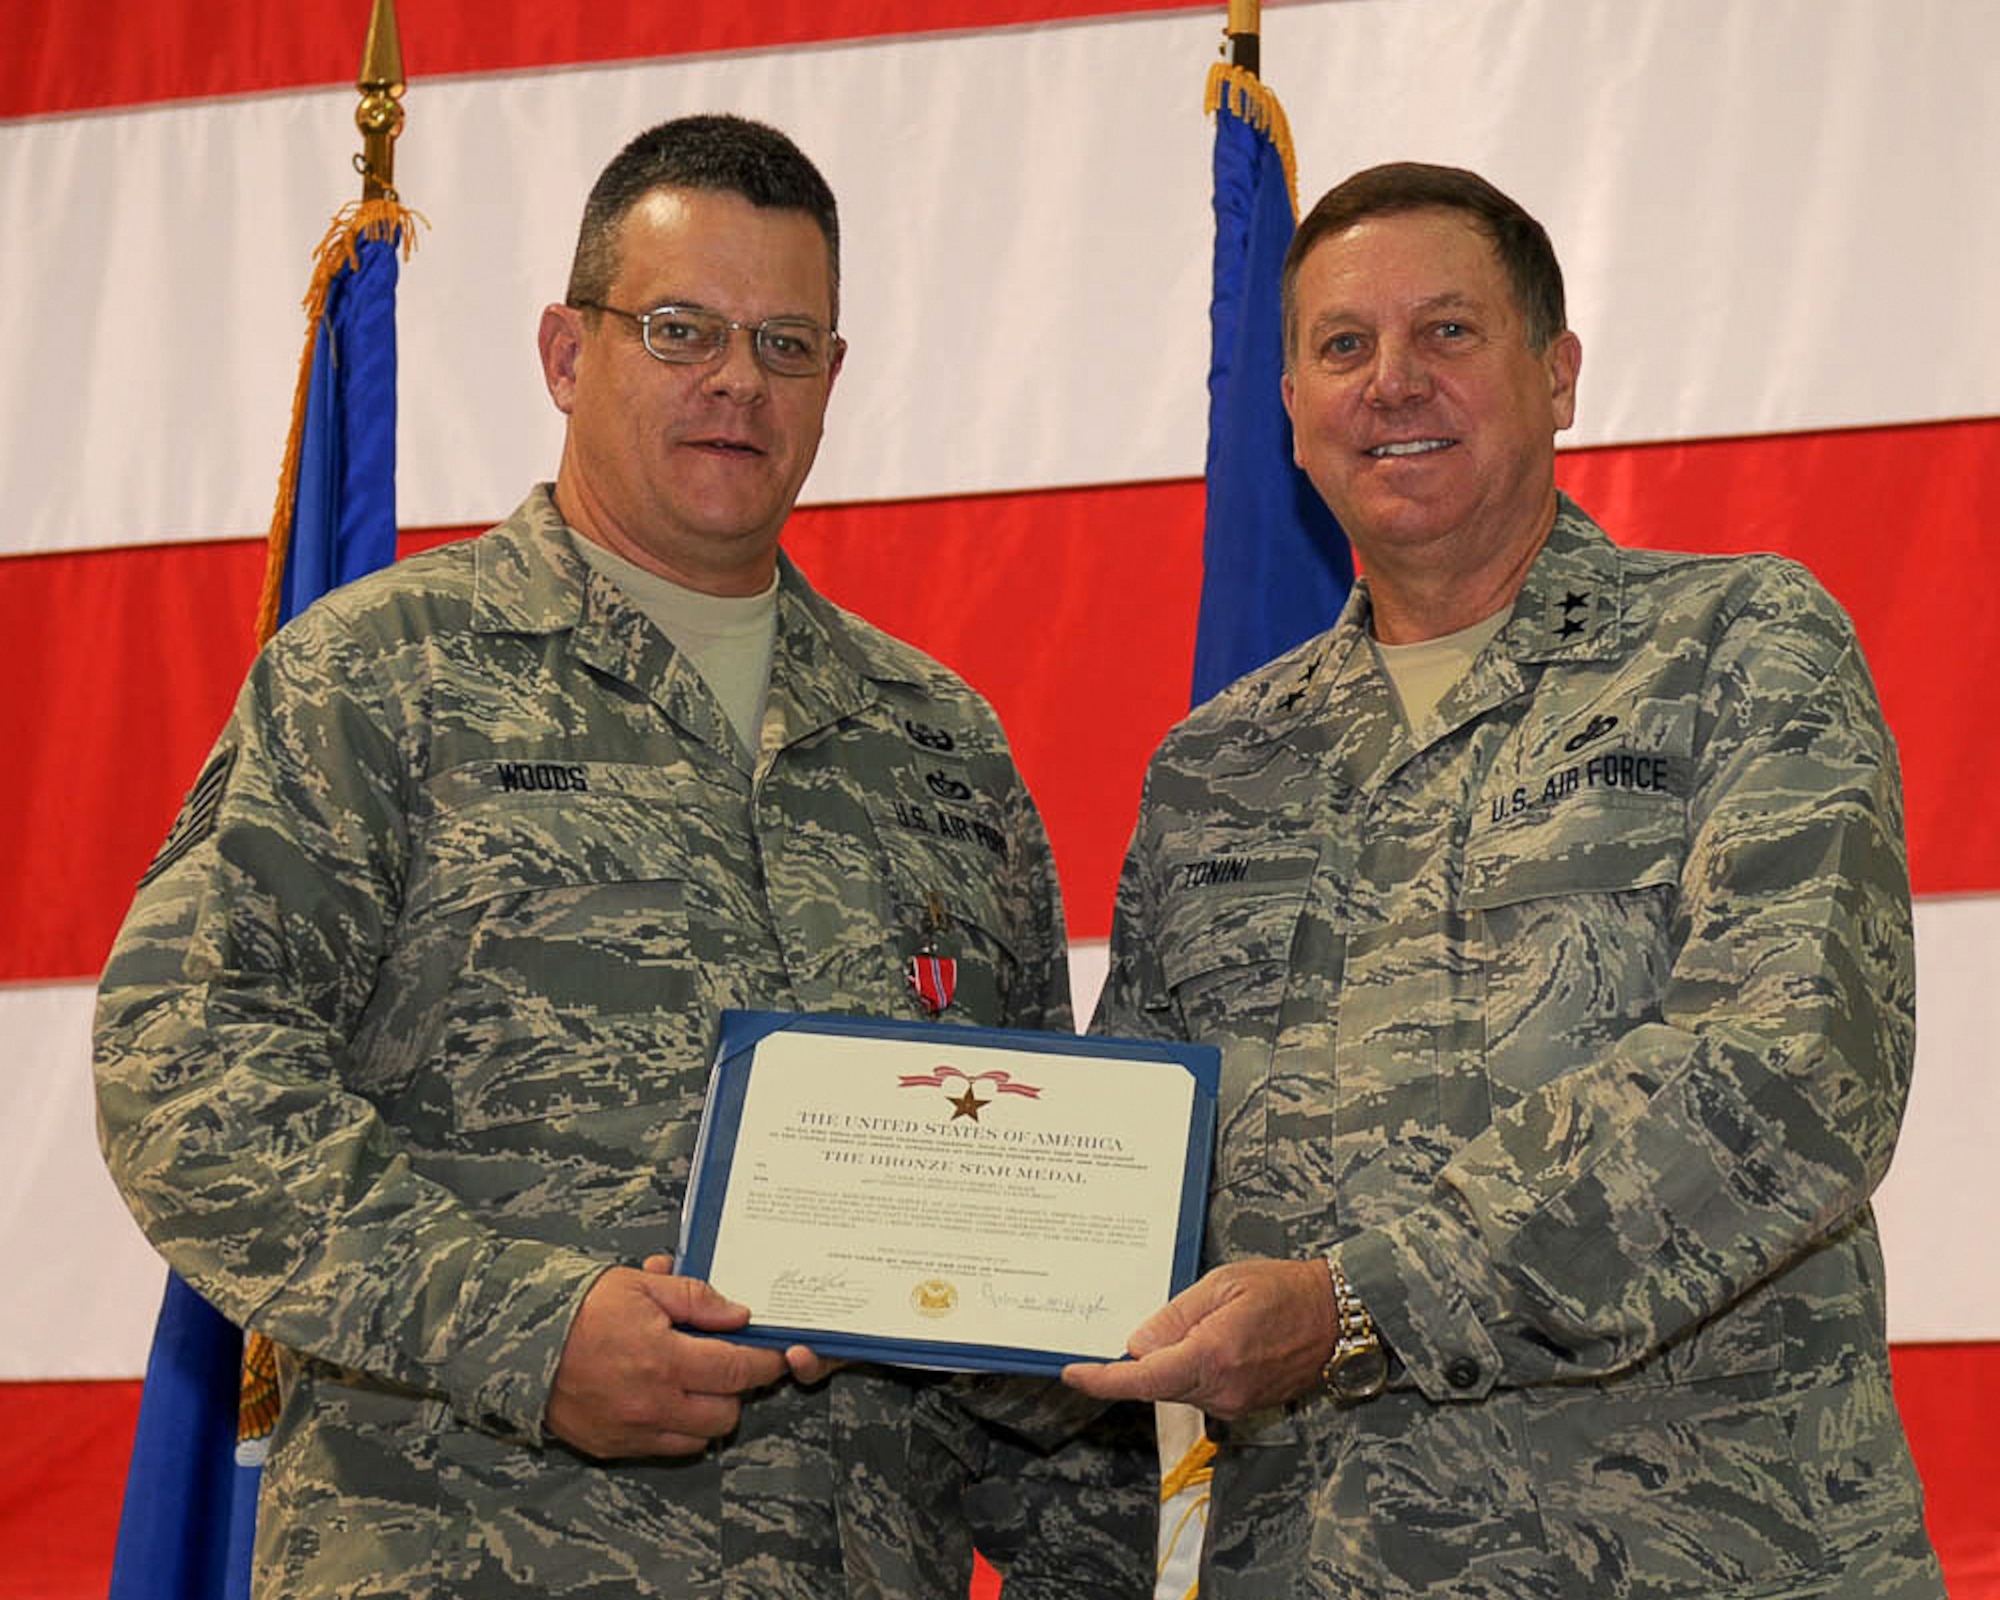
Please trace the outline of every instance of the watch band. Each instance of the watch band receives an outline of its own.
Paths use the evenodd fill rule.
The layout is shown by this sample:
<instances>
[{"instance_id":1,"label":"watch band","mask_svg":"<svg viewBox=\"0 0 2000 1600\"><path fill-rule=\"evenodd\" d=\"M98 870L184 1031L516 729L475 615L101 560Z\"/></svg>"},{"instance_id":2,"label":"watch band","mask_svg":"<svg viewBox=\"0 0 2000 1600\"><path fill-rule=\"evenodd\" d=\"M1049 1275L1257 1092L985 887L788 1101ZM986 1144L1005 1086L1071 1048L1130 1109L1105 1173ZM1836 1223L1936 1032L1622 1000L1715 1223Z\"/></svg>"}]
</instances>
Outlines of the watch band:
<instances>
[{"instance_id":1,"label":"watch band","mask_svg":"<svg viewBox=\"0 0 2000 1600\"><path fill-rule=\"evenodd\" d=\"M1321 1372L1321 1383L1326 1392L1338 1401L1352 1402L1370 1398L1384 1390L1388 1375L1388 1357L1366 1305L1350 1284L1336 1258L1329 1254L1325 1259L1333 1294L1336 1317L1335 1344Z\"/></svg>"}]
</instances>

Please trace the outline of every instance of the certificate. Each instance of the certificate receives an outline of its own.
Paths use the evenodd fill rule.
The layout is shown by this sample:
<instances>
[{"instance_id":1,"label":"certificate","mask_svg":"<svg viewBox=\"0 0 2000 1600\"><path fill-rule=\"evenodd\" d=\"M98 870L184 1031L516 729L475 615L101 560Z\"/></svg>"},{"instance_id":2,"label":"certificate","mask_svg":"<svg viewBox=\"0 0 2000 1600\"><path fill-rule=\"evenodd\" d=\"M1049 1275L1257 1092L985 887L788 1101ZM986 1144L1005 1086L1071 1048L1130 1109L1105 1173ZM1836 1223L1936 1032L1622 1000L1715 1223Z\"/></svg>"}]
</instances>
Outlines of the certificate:
<instances>
[{"instance_id":1,"label":"certificate","mask_svg":"<svg viewBox=\"0 0 2000 1600\"><path fill-rule=\"evenodd\" d=\"M680 1269L752 1308L750 1327L727 1337L768 1345L809 1344L822 1355L937 1368L1053 1373L1069 1361L1117 1359L1131 1330L1195 1278L1215 1123L1219 1054L1210 1047L826 1016L725 1011L684 1216Z\"/></svg>"}]
</instances>

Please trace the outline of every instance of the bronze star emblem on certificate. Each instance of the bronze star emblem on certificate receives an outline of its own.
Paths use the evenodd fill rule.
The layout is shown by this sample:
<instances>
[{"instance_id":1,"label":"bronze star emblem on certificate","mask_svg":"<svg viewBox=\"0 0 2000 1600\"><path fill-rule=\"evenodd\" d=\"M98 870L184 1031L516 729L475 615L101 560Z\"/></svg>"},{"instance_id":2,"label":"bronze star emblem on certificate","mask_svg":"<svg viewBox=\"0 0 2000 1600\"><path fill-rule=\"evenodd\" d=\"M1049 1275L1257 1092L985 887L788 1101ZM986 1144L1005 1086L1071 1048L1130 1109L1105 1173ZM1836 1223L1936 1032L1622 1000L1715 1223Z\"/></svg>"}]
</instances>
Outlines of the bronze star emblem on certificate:
<instances>
[{"instance_id":1,"label":"bronze star emblem on certificate","mask_svg":"<svg viewBox=\"0 0 2000 1600\"><path fill-rule=\"evenodd\" d=\"M951 1121L968 1116L977 1123L980 1109L991 1102L978 1099L974 1089L969 1083L964 1093L960 1096L947 1098L954 1107Z\"/></svg>"}]
</instances>

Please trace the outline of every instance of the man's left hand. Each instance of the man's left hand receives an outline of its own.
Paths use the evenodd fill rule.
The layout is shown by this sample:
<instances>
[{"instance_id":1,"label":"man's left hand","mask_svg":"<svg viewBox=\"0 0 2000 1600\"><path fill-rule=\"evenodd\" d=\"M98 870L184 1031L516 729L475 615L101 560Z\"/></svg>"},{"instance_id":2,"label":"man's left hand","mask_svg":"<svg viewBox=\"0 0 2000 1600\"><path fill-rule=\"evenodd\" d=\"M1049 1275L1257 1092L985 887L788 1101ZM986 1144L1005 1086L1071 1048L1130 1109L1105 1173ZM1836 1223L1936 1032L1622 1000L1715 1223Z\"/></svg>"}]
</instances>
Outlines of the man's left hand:
<instances>
[{"instance_id":1,"label":"man's left hand","mask_svg":"<svg viewBox=\"0 0 2000 1600\"><path fill-rule=\"evenodd\" d=\"M799 1383L809 1385L820 1382L846 1365L844 1361L821 1357L809 1347L802 1345L786 1347L784 1356L792 1377ZM676 1259L668 1252L645 1258L641 1270L658 1275L672 1275Z\"/></svg>"},{"instance_id":2,"label":"man's left hand","mask_svg":"<svg viewBox=\"0 0 2000 1600\"><path fill-rule=\"evenodd\" d=\"M1112 1364L1072 1364L1061 1374L1067 1384L1099 1399L1173 1401L1195 1406L1207 1414L1227 1421L1280 1404L1315 1387L1335 1341L1336 1316L1328 1270L1322 1261L1253 1260L1229 1264L1212 1271L1144 1322L1127 1342L1134 1361Z\"/></svg>"}]
</instances>

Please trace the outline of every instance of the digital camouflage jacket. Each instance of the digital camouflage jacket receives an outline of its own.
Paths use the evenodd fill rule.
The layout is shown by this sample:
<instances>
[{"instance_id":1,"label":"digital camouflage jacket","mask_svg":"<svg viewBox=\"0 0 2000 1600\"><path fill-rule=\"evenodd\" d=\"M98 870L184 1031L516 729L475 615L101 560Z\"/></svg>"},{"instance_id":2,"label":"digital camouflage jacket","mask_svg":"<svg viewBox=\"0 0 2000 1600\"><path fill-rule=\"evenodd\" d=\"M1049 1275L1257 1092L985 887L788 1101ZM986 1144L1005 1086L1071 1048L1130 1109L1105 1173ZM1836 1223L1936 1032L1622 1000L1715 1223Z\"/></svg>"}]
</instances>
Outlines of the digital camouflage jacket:
<instances>
[{"instance_id":1,"label":"digital camouflage jacket","mask_svg":"<svg viewBox=\"0 0 2000 1600\"><path fill-rule=\"evenodd\" d=\"M1365 581L1331 630L1207 702L1169 735L1152 764L1119 899L1102 1031L1210 1041L1224 1050L1220 1146L1209 1210L1208 1261L1336 1253L1396 1356L1389 1392L1347 1409L1316 1395L1221 1430L1202 1600L1341 1595L1592 1600L1942 1594L1889 1385L1881 1255L1868 1197L1888 1166L1910 1080L1914 971L1897 760L1849 621L1797 564L1619 550L1567 499L1507 623L1428 719L1408 730L1369 643Z\"/></svg>"},{"instance_id":2,"label":"digital camouflage jacket","mask_svg":"<svg viewBox=\"0 0 2000 1600\"><path fill-rule=\"evenodd\" d=\"M232 1319L271 1336L284 1352L284 1406L264 1475L256 1564L261 1596L963 1597L972 1562L966 1519L1011 1571L1008 1595L1150 1594L1156 1465L1143 1424L1097 1419L1056 1386L852 1368L809 1390L788 1382L747 1402L739 1432L698 1459L597 1464L543 1434L543 1413L574 1310L603 1269L675 1247L714 1022L724 1006L918 1016L904 964L927 938L959 962L950 1020L1067 1029L1070 1016L1058 885L1042 826L988 706L941 666L827 603L786 563L762 749L751 763L704 683L613 583L588 571L544 488L486 537L418 556L331 595L282 632L259 659L175 829L144 880L102 980L96 1055L102 1146L128 1204L169 1263Z\"/></svg>"}]
</instances>

